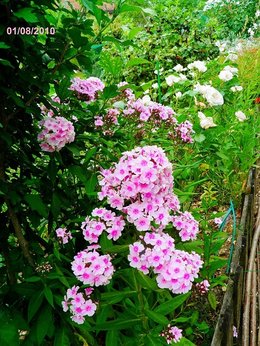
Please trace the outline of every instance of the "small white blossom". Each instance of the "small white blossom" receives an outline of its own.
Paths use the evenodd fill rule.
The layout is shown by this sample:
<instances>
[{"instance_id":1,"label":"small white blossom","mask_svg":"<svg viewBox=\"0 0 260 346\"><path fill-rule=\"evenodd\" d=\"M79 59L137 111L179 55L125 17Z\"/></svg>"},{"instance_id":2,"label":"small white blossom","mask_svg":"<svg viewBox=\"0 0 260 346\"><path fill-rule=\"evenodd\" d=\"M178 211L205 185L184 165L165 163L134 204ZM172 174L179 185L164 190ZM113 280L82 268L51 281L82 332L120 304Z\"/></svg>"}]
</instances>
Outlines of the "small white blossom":
<instances>
[{"instance_id":1,"label":"small white blossom","mask_svg":"<svg viewBox=\"0 0 260 346\"><path fill-rule=\"evenodd\" d=\"M212 117L206 117L204 113L200 112L198 112L198 116L200 120L200 126L204 129L208 129L208 128L217 126L214 122Z\"/></svg>"},{"instance_id":2,"label":"small white blossom","mask_svg":"<svg viewBox=\"0 0 260 346\"><path fill-rule=\"evenodd\" d=\"M237 111L236 113L235 111L235 115L240 122L242 122L246 120L247 119L245 114L241 111Z\"/></svg>"},{"instance_id":3,"label":"small white blossom","mask_svg":"<svg viewBox=\"0 0 260 346\"><path fill-rule=\"evenodd\" d=\"M229 89L233 92L235 92L242 91L243 89L243 87L241 86L234 86Z\"/></svg>"}]
</instances>

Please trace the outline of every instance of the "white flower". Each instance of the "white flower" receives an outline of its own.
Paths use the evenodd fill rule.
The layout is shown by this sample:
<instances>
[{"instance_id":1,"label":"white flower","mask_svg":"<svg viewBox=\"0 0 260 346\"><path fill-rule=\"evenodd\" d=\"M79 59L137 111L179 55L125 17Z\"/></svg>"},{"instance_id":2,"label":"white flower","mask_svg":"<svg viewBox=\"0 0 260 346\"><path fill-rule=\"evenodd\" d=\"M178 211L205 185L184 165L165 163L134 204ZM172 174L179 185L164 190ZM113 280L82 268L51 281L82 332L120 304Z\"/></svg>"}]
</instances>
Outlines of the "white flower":
<instances>
[{"instance_id":1,"label":"white flower","mask_svg":"<svg viewBox=\"0 0 260 346\"><path fill-rule=\"evenodd\" d=\"M194 69L194 68L198 69L199 72L204 72L208 69L207 68L205 64L203 61L193 61L195 62L191 63L187 66L189 70L190 69Z\"/></svg>"},{"instance_id":2,"label":"white flower","mask_svg":"<svg viewBox=\"0 0 260 346\"><path fill-rule=\"evenodd\" d=\"M180 77L177 77L173 75L169 75L165 80L166 80L166 84L169 86L171 86L175 83L177 83L182 80L181 79Z\"/></svg>"},{"instance_id":3,"label":"white flower","mask_svg":"<svg viewBox=\"0 0 260 346\"><path fill-rule=\"evenodd\" d=\"M214 122L212 117L206 117L204 113L200 112L198 112L198 116L200 120L200 126L204 129L208 129L208 128L217 126Z\"/></svg>"},{"instance_id":4,"label":"white flower","mask_svg":"<svg viewBox=\"0 0 260 346\"><path fill-rule=\"evenodd\" d=\"M197 91L204 96L202 97L204 97L208 102L210 106L224 105L224 101L223 97L220 92L210 85L204 85L196 84L194 90Z\"/></svg>"},{"instance_id":5,"label":"white flower","mask_svg":"<svg viewBox=\"0 0 260 346\"><path fill-rule=\"evenodd\" d=\"M230 66L225 66L223 70L226 71L231 72L233 74L238 74L238 69L234 67Z\"/></svg>"},{"instance_id":6,"label":"white flower","mask_svg":"<svg viewBox=\"0 0 260 346\"><path fill-rule=\"evenodd\" d=\"M254 32L252 28L250 28L249 27L248 32L250 36L254 36Z\"/></svg>"},{"instance_id":7,"label":"white flower","mask_svg":"<svg viewBox=\"0 0 260 346\"><path fill-rule=\"evenodd\" d=\"M152 83L152 88L154 89L158 89L158 83L154 83L153 85Z\"/></svg>"},{"instance_id":8,"label":"white flower","mask_svg":"<svg viewBox=\"0 0 260 346\"><path fill-rule=\"evenodd\" d=\"M231 80L233 78L233 74L229 71L222 70L219 74L218 77L222 80L226 82L227 81Z\"/></svg>"},{"instance_id":9,"label":"white flower","mask_svg":"<svg viewBox=\"0 0 260 346\"><path fill-rule=\"evenodd\" d=\"M149 95L145 95L142 99L142 103L146 106L148 106L153 103L151 100L150 96Z\"/></svg>"},{"instance_id":10,"label":"white flower","mask_svg":"<svg viewBox=\"0 0 260 346\"><path fill-rule=\"evenodd\" d=\"M234 86L229 89L233 92L242 91L243 89L243 87L241 86Z\"/></svg>"},{"instance_id":11,"label":"white flower","mask_svg":"<svg viewBox=\"0 0 260 346\"><path fill-rule=\"evenodd\" d=\"M227 56L226 60L229 60L233 62L237 60L238 59L238 55L233 53L231 53Z\"/></svg>"},{"instance_id":12,"label":"white flower","mask_svg":"<svg viewBox=\"0 0 260 346\"><path fill-rule=\"evenodd\" d=\"M184 74L180 73L179 75L180 81L186 81L187 79L187 78Z\"/></svg>"},{"instance_id":13,"label":"white flower","mask_svg":"<svg viewBox=\"0 0 260 346\"><path fill-rule=\"evenodd\" d=\"M209 86L204 96L209 104L209 105L214 106L222 105L224 104L224 100L222 94L217 90L214 87L210 86Z\"/></svg>"},{"instance_id":14,"label":"white flower","mask_svg":"<svg viewBox=\"0 0 260 346\"><path fill-rule=\"evenodd\" d=\"M175 95L177 99L182 97L182 92L176 92L176 94Z\"/></svg>"},{"instance_id":15,"label":"white flower","mask_svg":"<svg viewBox=\"0 0 260 346\"><path fill-rule=\"evenodd\" d=\"M255 14L255 17L259 17L260 15L260 10L257 10Z\"/></svg>"},{"instance_id":16,"label":"white flower","mask_svg":"<svg viewBox=\"0 0 260 346\"><path fill-rule=\"evenodd\" d=\"M173 68L176 72L181 72L185 69L184 68L181 64L179 64L177 65Z\"/></svg>"},{"instance_id":17,"label":"white flower","mask_svg":"<svg viewBox=\"0 0 260 346\"><path fill-rule=\"evenodd\" d=\"M247 119L245 114L241 111L237 111L236 113L235 111L235 115L240 122L242 122L246 120Z\"/></svg>"}]
</instances>

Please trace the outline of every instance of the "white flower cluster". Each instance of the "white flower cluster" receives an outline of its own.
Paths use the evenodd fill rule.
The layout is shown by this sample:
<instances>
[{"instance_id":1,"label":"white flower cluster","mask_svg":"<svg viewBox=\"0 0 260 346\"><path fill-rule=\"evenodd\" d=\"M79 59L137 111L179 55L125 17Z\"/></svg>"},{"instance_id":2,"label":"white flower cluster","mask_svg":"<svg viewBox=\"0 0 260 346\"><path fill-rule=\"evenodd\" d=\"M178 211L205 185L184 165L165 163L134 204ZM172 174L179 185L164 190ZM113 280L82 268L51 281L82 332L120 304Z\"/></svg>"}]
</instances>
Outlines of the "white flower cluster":
<instances>
[{"instance_id":1,"label":"white flower cluster","mask_svg":"<svg viewBox=\"0 0 260 346\"><path fill-rule=\"evenodd\" d=\"M233 79L234 75L237 75L238 73L238 69L234 67L229 66L225 66L223 70L218 74L220 75L218 75L220 79L224 81L224 82L229 81L232 79Z\"/></svg>"},{"instance_id":2,"label":"white flower cluster","mask_svg":"<svg viewBox=\"0 0 260 346\"><path fill-rule=\"evenodd\" d=\"M216 89L210 85L201 85L198 83L197 85L196 83L194 90L200 93L207 101L210 106L216 106L223 105L224 103L224 99L221 93Z\"/></svg>"}]
</instances>

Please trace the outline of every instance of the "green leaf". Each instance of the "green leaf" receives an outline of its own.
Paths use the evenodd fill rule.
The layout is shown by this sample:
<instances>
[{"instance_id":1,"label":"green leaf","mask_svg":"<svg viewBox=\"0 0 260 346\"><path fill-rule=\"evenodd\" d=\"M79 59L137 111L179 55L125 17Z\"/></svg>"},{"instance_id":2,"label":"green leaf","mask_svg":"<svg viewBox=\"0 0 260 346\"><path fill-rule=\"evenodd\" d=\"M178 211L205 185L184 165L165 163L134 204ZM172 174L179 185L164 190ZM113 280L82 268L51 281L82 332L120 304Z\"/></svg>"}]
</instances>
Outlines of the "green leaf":
<instances>
[{"instance_id":1,"label":"green leaf","mask_svg":"<svg viewBox=\"0 0 260 346\"><path fill-rule=\"evenodd\" d=\"M37 312L42 304L44 295L43 296L43 291L39 291L41 292L38 292L33 295L32 296L29 302L28 309L28 320L31 321L31 320Z\"/></svg>"},{"instance_id":2,"label":"green leaf","mask_svg":"<svg viewBox=\"0 0 260 346\"><path fill-rule=\"evenodd\" d=\"M54 345L55 346L70 346L71 344L69 340L69 338L67 333L67 329L65 327L61 327L63 328L58 329L55 334Z\"/></svg>"},{"instance_id":3,"label":"green leaf","mask_svg":"<svg viewBox=\"0 0 260 346\"><path fill-rule=\"evenodd\" d=\"M51 306L54 307L53 302L53 294L51 290L48 286L45 286L44 291L44 293L45 297Z\"/></svg>"},{"instance_id":4,"label":"green leaf","mask_svg":"<svg viewBox=\"0 0 260 346\"><path fill-rule=\"evenodd\" d=\"M145 341L145 346L154 346L165 345L163 338L156 336L158 337L156 337L152 335L147 335Z\"/></svg>"},{"instance_id":5,"label":"green leaf","mask_svg":"<svg viewBox=\"0 0 260 346\"><path fill-rule=\"evenodd\" d=\"M101 324L96 324L94 328L95 331L104 330L115 330L130 329L128 328L135 325L139 325L141 322L140 318L132 319L119 319L121 318L114 320L113 321L105 322Z\"/></svg>"},{"instance_id":6,"label":"green leaf","mask_svg":"<svg viewBox=\"0 0 260 346\"><path fill-rule=\"evenodd\" d=\"M129 245L114 245L111 247L105 248L102 250L106 253L117 253L128 252L129 250Z\"/></svg>"},{"instance_id":7,"label":"green leaf","mask_svg":"<svg viewBox=\"0 0 260 346\"><path fill-rule=\"evenodd\" d=\"M58 97L62 100L66 99L70 94L72 92L69 89L69 88L71 84L70 78L66 77L57 85L55 85L55 89Z\"/></svg>"},{"instance_id":8,"label":"green leaf","mask_svg":"<svg viewBox=\"0 0 260 346\"><path fill-rule=\"evenodd\" d=\"M4 323L1 323L0 326L0 336L1 346L6 346L17 345L21 344L19 342L18 331L15 325L11 323L7 323L7 321L4 321Z\"/></svg>"},{"instance_id":9,"label":"green leaf","mask_svg":"<svg viewBox=\"0 0 260 346\"><path fill-rule=\"evenodd\" d=\"M32 210L36 211L42 216L46 218L47 218L48 214L46 206L43 202L41 196L38 194L26 194L24 198L25 200L29 205Z\"/></svg>"},{"instance_id":10,"label":"green leaf","mask_svg":"<svg viewBox=\"0 0 260 346\"><path fill-rule=\"evenodd\" d=\"M181 346L196 346L194 343L184 337L182 337L176 345Z\"/></svg>"},{"instance_id":11,"label":"green leaf","mask_svg":"<svg viewBox=\"0 0 260 346\"><path fill-rule=\"evenodd\" d=\"M154 311L160 313L164 315L171 313L180 306L190 297L191 293L185 293L187 294L182 294L173 298L162 304L157 307Z\"/></svg>"},{"instance_id":12,"label":"green leaf","mask_svg":"<svg viewBox=\"0 0 260 346\"><path fill-rule=\"evenodd\" d=\"M0 42L0 49L7 49L11 47L4 42Z\"/></svg>"},{"instance_id":13,"label":"green leaf","mask_svg":"<svg viewBox=\"0 0 260 346\"><path fill-rule=\"evenodd\" d=\"M33 12L33 8L24 8L20 10L19 11L14 13L15 16L23 19L29 23L34 23L38 22L38 18L37 17Z\"/></svg>"},{"instance_id":14,"label":"green leaf","mask_svg":"<svg viewBox=\"0 0 260 346\"><path fill-rule=\"evenodd\" d=\"M138 6L133 5L123 4L119 9L119 13L128 12L141 12L142 10L142 8Z\"/></svg>"},{"instance_id":15,"label":"green leaf","mask_svg":"<svg viewBox=\"0 0 260 346\"><path fill-rule=\"evenodd\" d=\"M133 295L137 293L136 291L126 290L128 291L115 291L103 293L101 295L101 299L103 300L107 300L109 304L114 304L119 302L125 298L126 297Z\"/></svg>"},{"instance_id":16,"label":"green leaf","mask_svg":"<svg viewBox=\"0 0 260 346\"><path fill-rule=\"evenodd\" d=\"M106 341L105 345L108 346L117 346L119 341L119 335L117 331L115 330L109 330L106 335Z\"/></svg>"},{"instance_id":17,"label":"green leaf","mask_svg":"<svg viewBox=\"0 0 260 346\"><path fill-rule=\"evenodd\" d=\"M48 305L46 306L44 306L40 313L38 318L37 321L36 330L36 334L38 345L41 345L48 331L49 327L53 322L52 314L52 310L50 306Z\"/></svg>"},{"instance_id":18,"label":"green leaf","mask_svg":"<svg viewBox=\"0 0 260 346\"><path fill-rule=\"evenodd\" d=\"M164 316L163 315L153 311L149 310L145 310L145 314L152 320L155 322L156 322L162 325L165 325L169 324L169 320Z\"/></svg>"},{"instance_id":19,"label":"green leaf","mask_svg":"<svg viewBox=\"0 0 260 346\"><path fill-rule=\"evenodd\" d=\"M198 134L193 137L195 142L201 143L202 142L207 138L202 134Z\"/></svg>"},{"instance_id":20,"label":"green leaf","mask_svg":"<svg viewBox=\"0 0 260 346\"><path fill-rule=\"evenodd\" d=\"M126 65L126 69L127 68L140 65L145 64L149 64L151 63L147 60L143 58L132 58L134 59L130 59Z\"/></svg>"},{"instance_id":21,"label":"green leaf","mask_svg":"<svg viewBox=\"0 0 260 346\"><path fill-rule=\"evenodd\" d=\"M136 278L137 282L138 281L142 288L145 288L151 290L157 290L158 288L157 284L154 279L152 279L148 276L143 274L142 272L138 271L135 272Z\"/></svg>"},{"instance_id":22,"label":"green leaf","mask_svg":"<svg viewBox=\"0 0 260 346\"><path fill-rule=\"evenodd\" d=\"M212 309L216 310L217 305L217 301L215 293L212 291L211 290L208 294L208 300Z\"/></svg>"},{"instance_id":23,"label":"green leaf","mask_svg":"<svg viewBox=\"0 0 260 346\"><path fill-rule=\"evenodd\" d=\"M38 276L31 276L33 277L25 278L26 283L27 282L36 282L41 281L41 278Z\"/></svg>"}]
</instances>

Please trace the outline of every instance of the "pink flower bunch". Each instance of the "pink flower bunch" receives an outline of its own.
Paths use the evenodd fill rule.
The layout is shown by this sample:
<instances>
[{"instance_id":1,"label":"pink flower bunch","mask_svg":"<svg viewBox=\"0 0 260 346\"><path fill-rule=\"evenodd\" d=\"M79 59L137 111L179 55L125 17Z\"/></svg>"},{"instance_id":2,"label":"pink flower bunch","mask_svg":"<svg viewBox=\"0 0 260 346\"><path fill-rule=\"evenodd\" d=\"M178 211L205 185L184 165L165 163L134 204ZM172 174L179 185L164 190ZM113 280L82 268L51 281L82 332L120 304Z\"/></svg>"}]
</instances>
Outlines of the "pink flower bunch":
<instances>
[{"instance_id":1,"label":"pink flower bunch","mask_svg":"<svg viewBox=\"0 0 260 346\"><path fill-rule=\"evenodd\" d=\"M69 240L72 239L72 236L70 231L66 231L68 230L65 228L59 228L55 231L58 238L61 243L64 244L68 243Z\"/></svg>"},{"instance_id":2,"label":"pink flower bunch","mask_svg":"<svg viewBox=\"0 0 260 346\"><path fill-rule=\"evenodd\" d=\"M170 260L166 262L164 266L160 270L156 269L155 271L159 274L156 279L159 287L162 288L167 288L175 294L180 294L188 292L192 287L192 283L198 276L199 269L202 267L203 262L198 254L194 252L190 254L184 251L179 250L175 250L171 255Z\"/></svg>"},{"instance_id":3,"label":"pink flower bunch","mask_svg":"<svg viewBox=\"0 0 260 346\"><path fill-rule=\"evenodd\" d=\"M171 344L172 342L177 343L182 337L182 330L175 326L172 326L169 324L166 330L161 333L160 336L164 337L166 340L167 344Z\"/></svg>"},{"instance_id":4,"label":"pink flower bunch","mask_svg":"<svg viewBox=\"0 0 260 346\"><path fill-rule=\"evenodd\" d=\"M143 272L145 274L149 274L149 268L153 268L159 272L166 262L170 260L171 255L175 249L174 239L166 233L159 234L154 232L150 233L146 232L144 237L140 237L141 241L136 242L128 247L130 251L128 258L131 267L136 268Z\"/></svg>"},{"instance_id":5,"label":"pink flower bunch","mask_svg":"<svg viewBox=\"0 0 260 346\"><path fill-rule=\"evenodd\" d=\"M89 103L96 100L98 95L99 90L100 91L102 92L105 87L104 83L98 78L94 77L90 77L86 79L81 79L77 77L72 80L72 83L69 89L75 91L76 95L77 95L78 99L85 101Z\"/></svg>"},{"instance_id":6,"label":"pink flower bunch","mask_svg":"<svg viewBox=\"0 0 260 346\"><path fill-rule=\"evenodd\" d=\"M115 213L108 210L104 208L95 208L92 212L92 218L86 217L85 221L82 223L81 228L83 230L83 234L86 241L90 243L97 243L100 235L105 231L108 233L108 239L117 240L122 234L125 224L125 222L122 216L116 216Z\"/></svg>"},{"instance_id":7,"label":"pink flower bunch","mask_svg":"<svg viewBox=\"0 0 260 346\"><path fill-rule=\"evenodd\" d=\"M125 88L122 90L122 94L128 101L135 100L135 96L133 92L130 88ZM127 85L128 85L128 83L124 81L125 82L121 82L117 85L119 89L120 88L121 88Z\"/></svg>"},{"instance_id":8,"label":"pink flower bunch","mask_svg":"<svg viewBox=\"0 0 260 346\"><path fill-rule=\"evenodd\" d=\"M177 135L183 142L188 143L192 143L193 141L192 135L194 132L192 123L191 123L187 120L182 123L179 124L175 129Z\"/></svg>"},{"instance_id":9,"label":"pink flower bunch","mask_svg":"<svg viewBox=\"0 0 260 346\"><path fill-rule=\"evenodd\" d=\"M103 117L101 116L97 116L95 117L95 121L94 123L96 128L102 127L103 133L106 135L113 135L114 131L112 130L112 126L114 125L118 125L118 116L120 113L120 111L119 110L115 108L112 108L108 110L108 111Z\"/></svg>"},{"instance_id":10,"label":"pink flower bunch","mask_svg":"<svg viewBox=\"0 0 260 346\"><path fill-rule=\"evenodd\" d=\"M214 220L213 220L216 225L219 226L221 225L223 220L221 219L223 218L214 218Z\"/></svg>"},{"instance_id":11,"label":"pink flower bunch","mask_svg":"<svg viewBox=\"0 0 260 346\"><path fill-rule=\"evenodd\" d=\"M129 152L125 152L116 165L109 169L100 171L103 177L99 182L101 186L101 191L99 194L99 200L106 198L111 207L123 211L127 216L127 220L135 225L138 231L144 231L156 229L164 229L171 220L170 211L177 212L180 207L178 198L173 192L173 187L172 166L162 149L156 146L146 146L144 147L138 147Z\"/></svg>"},{"instance_id":12,"label":"pink flower bunch","mask_svg":"<svg viewBox=\"0 0 260 346\"><path fill-rule=\"evenodd\" d=\"M52 152L61 150L66 144L74 141L75 137L75 133L73 124L69 121L63 117L58 116L56 117L46 117L41 121L39 123L40 127L44 129L38 134L38 141L41 142L40 146L43 151Z\"/></svg>"},{"instance_id":13,"label":"pink flower bunch","mask_svg":"<svg viewBox=\"0 0 260 346\"><path fill-rule=\"evenodd\" d=\"M140 237L140 241L136 242L129 246L130 254L129 252L128 259L131 266L140 270L145 274L149 274L149 269L153 269L154 273L157 274L156 280L160 288L167 288L176 294L188 292L191 288L194 280L198 275L199 270L202 266L202 262L200 256L195 253L190 254L184 251L176 250L174 244L174 239L166 233L160 234L152 232L154 233L146 233L144 237Z\"/></svg>"},{"instance_id":14,"label":"pink flower bunch","mask_svg":"<svg viewBox=\"0 0 260 346\"><path fill-rule=\"evenodd\" d=\"M64 295L64 299L62 302L63 311L65 312L69 311L72 315L71 314L71 319L75 322L79 324L83 324L85 320L85 316L93 316L97 308L97 306L89 297L92 292L90 288L85 289L85 294L81 293L78 292L79 288L78 286L73 286L72 288L67 290L65 297Z\"/></svg>"},{"instance_id":15,"label":"pink flower bunch","mask_svg":"<svg viewBox=\"0 0 260 346\"><path fill-rule=\"evenodd\" d=\"M163 123L167 122L169 124L176 124L177 122L176 118L174 117L175 113L171 107L161 105L161 104L151 101L147 104L141 99L134 100L130 100L127 104L127 108L122 112L126 116L131 116L138 117L140 121L144 122L151 121L158 127L163 121Z\"/></svg>"},{"instance_id":16,"label":"pink flower bunch","mask_svg":"<svg viewBox=\"0 0 260 346\"><path fill-rule=\"evenodd\" d=\"M74 274L83 284L87 284L91 286L107 285L110 281L114 272L114 268L112 264L110 255L100 255L95 249L93 250L85 249L85 250L78 252L76 256L74 256L74 260L72 263L72 269Z\"/></svg>"},{"instance_id":17,"label":"pink flower bunch","mask_svg":"<svg viewBox=\"0 0 260 346\"><path fill-rule=\"evenodd\" d=\"M204 280L201 282L196 284L196 287L199 293L199 294L204 295L209 289L210 285L208 281L209 280Z\"/></svg>"},{"instance_id":18,"label":"pink flower bunch","mask_svg":"<svg viewBox=\"0 0 260 346\"><path fill-rule=\"evenodd\" d=\"M182 241L195 240L197 235L199 231L199 224L193 217L190 212L185 211L184 213L179 213L179 215L176 215L172 217L172 222L174 226L178 231Z\"/></svg>"},{"instance_id":19,"label":"pink flower bunch","mask_svg":"<svg viewBox=\"0 0 260 346\"><path fill-rule=\"evenodd\" d=\"M46 116L51 117L54 115L54 111L52 110L46 109L48 108L44 105L42 105L40 106L41 112L42 114ZM60 98L57 96L52 96L52 101L53 101L60 104ZM57 109L57 107L55 107L53 108Z\"/></svg>"}]
</instances>

